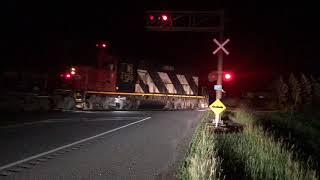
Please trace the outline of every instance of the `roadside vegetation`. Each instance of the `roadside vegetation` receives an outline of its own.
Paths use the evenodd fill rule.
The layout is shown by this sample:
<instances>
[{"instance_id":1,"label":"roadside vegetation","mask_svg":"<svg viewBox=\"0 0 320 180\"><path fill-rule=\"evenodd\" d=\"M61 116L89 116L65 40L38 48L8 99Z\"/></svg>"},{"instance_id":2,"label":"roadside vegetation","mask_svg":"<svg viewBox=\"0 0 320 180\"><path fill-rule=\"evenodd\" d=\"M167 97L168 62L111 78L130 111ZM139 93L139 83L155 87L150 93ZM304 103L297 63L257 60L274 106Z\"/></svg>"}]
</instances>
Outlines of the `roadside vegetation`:
<instances>
[{"instance_id":1,"label":"roadside vegetation","mask_svg":"<svg viewBox=\"0 0 320 180\"><path fill-rule=\"evenodd\" d=\"M274 81L271 86L272 92L272 100L271 104L276 106L283 111L292 112L303 112L312 113L316 111L320 108L320 84L319 79L312 76L308 76L304 74L296 75L292 73L287 77L281 76Z\"/></svg>"},{"instance_id":2,"label":"roadside vegetation","mask_svg":"<svg viewBox=\"0 0 320 180\"><path fill-rule=\"evenodd\" d=\"M206 126L206 122L210 121L212 117L212 113L206 113L196 131L191 142L189 151L188 151L184 161L178 174L178 178L182 180L212 180L221 179L221 159L217 156L217 152L215 144L216 143L215 138L209 131Z\"/></svg>"},{"instance_id":3,"label":"roadside vegetation","mask_svg":"<svg viewBox=\"0 0 320 180\"><path fill-rule=\"evenodd\" d=\"M291 146L294 146L295 151L299 153L300 157L302 157L306 160L312 160L317 167L319 167L320 161L320 117L320 79L313 76L302 74L295 74L291 73L288 77L283 77L281 76L273 82L272 89L273 89L272 102L279 107L279 112L274 112L263 114L259 114L255 123L263 127L265 131L273 132L272 133L276 139L281 139Z\"/></svg>"},{"instance_id":4,"label":"roadside vegetation","mask_svg":"<svg viewBox=\"0 0 320 180\"><path fill-rule=\"evenodd\" d=\"M265 104L266 108L273 107L272 112L255 112L250 109L255 107L247 102L237 102L238 106L242 103L243 107L238 111L228 115L235 122L243 126L242 131L215 133L208 131L208 123L214 119L214 114L208 112L197 129L184 162L181 169L179 178L185 180L224 179L285 179L290 180L295 179L300 180L319 179L320 168L320 82L317 78L303 74L295 74L291 73L288 77L280 77L273 82L271 87L272 95Z\"/></svg>"},{"instance_id":5,"label":"roadside vegetation","mask_svg":"<svg viewBox=\"0 0 320 180\"><path fill-rule=\"evenodd\" d=\"M306 161L312 161L313 167L319 167L320 161L320 125L320 117L316 115L310 114L300 113L278 112L271 113L259 115L258 114L256 123L263 127L264 130L272 133L275 139L281 140L286 143L293 148L298 153L300 157Z\"/></svg>"},{"instance_id":6,"label":"roadside vegetation","mask_svg":"<svg viewBox=\"0 0 320 180\"><path fill-rule=\"evenodd\" d=\"M280 139L275 139L273 134L264 130L261 126L255 124L256 119L254 115L243 111L238 111L235 116L235 119L245 126L242 133L237 133L221 134L217 136L217 147L219 147L219 154L223 159L222 167L227 179L317 179L316 171L313 167L312 163L300 158L299 154L293 149L291 145Z\"/></svg>"},{"instance_id":7,"label":"roadside vegetation","mask_svg":"<svg viewBox=\"0 0 320 180\"><path fill-rule=\"evenodd\" d=\"M264 179L318 179L315 165L312 162L301 157L293 146L280 138L276 139L272 131L266 131L261 125L256 123L256 116L244 111L240 111L235 114L235 119L244 126L243 132L221 133L212 133L206 130L206 122L213 118L213 113L208 113L194 136L189 152L181 169L180 179Z\"/></svg>"}]
</instances>

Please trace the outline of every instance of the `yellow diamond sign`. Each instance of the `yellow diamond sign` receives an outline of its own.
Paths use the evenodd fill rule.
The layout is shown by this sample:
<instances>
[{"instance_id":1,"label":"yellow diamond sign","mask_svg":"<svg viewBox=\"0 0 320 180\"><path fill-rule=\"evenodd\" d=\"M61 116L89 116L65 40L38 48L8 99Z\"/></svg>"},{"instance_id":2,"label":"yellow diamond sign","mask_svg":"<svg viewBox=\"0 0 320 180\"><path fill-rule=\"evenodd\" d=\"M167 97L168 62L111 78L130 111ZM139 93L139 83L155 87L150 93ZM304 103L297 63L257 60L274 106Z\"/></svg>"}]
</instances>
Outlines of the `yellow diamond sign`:
<instances>
[{"instance_id":1,"label":"yellow diamond sign","mask_svg":"<svg viewBox=\"0 0 320 180\"><path fill-rule=\"evenodd\" d=\"M216 101L212 103L209 107L215 114L219 114L225 110L226 108L224 104L218 99Z\"/></svg>"}]
</instances>

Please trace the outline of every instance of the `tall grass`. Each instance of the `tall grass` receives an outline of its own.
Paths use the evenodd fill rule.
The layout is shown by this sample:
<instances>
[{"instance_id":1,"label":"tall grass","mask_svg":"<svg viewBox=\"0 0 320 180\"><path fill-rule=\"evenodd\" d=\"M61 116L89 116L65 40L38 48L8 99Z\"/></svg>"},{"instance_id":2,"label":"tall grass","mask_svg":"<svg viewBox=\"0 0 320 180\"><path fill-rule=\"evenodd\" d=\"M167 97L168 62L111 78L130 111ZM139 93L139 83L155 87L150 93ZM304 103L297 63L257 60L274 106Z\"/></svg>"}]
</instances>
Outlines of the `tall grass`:
<instances>
[{"instance_id":1,"label":"tall grass","mask_svg":"<svg viewBox=\"0 0 320 180\"><path fill-rule=\"evenodd\" d=\"M206 127L206 122L211 121L213 117L211 113L207 113L203 119L194 136L186 158L181 169L179 178L185 180L230 179L250 179L291 180L313 180L319 178L313 166L310 166L310 163L298 158L300 157L293 148L287 148L291 146L283 141L275 139L273 135L270 131L265 131L260 125L256 123L256 117L251 114L244 111L240 111L236 113L236 120L245 126L242 132L214 134L210 133Z\"/></svg>"},{"instance_id":2,"label":"tall grass","mask_svg":"<svg viewBox=\"0 0 320 180\"><path fill-rule=\"evenodd\" d=\"M310 156L315 162L315 166L319 166L320 162L320 153L319 155L320 147L320 121L319 117L313 114L292 113L280 112L275 112L273 113L265 114L258 116L256 123L264 127L268 131L272 132L276 138L280 138L285 139L286 142L292 145L294 144L299 153L304 159L308 159Z\"/></svg>"},{"instance_id":3,"label":"tall grass","mask_svg":"<svg viewBox=\"0 0 320 180\"><path fill-rule=\"evenodd\" d=\"M245 126L243 132L239 133L221 134L216 137L217 142L216 146L219 150L219 154L223 156L224 160L223 163L223 167L226 167L225 171L227 179L282 179L294 180L307 179L317 179L316 171L310 168L306 162L295 159L295 152L285 148L287 146L280 142L275 141L274 138L267 133L260 127L254 124L255 119L252 115L243 111L241 111L236 113L236 119Z\"/></svg>"},{"instance_id":4,"label":"tall grass","mask_svg":"<svg viewBox=\"0 0 320 180\"><path fill-rule=\"evenodd\" d=\"M221 170L220 168L221 160L217 157L217 153L215 150L215 143L214 137L208 130L205 125L212 117L211 113L207 113L202 120L201 124L198 127L194 136L188 152L180 172L179 179L186 180L213 180L220 179Z\"/></svg>"}]
</instances>

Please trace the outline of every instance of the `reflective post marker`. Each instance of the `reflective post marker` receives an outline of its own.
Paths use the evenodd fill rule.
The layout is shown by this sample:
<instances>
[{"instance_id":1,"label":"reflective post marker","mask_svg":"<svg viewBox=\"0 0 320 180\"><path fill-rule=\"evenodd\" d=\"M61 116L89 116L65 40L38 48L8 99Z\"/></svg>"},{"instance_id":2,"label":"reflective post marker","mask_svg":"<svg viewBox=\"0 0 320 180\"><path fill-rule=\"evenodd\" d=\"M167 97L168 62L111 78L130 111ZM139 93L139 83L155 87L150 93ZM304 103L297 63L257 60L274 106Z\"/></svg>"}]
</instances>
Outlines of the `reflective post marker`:
<instances>
[{"instance_id":1,"label":"reflective post marker","mask_svg":"<svg viewBox=\"0 0 320 180\"><path fill-rule=\"evenodd\" d=\"M224 104L218 99L216 101L212 103L209 107L211 110L212 111L214 112L215 116L215 127L218 127L218 124L220 120L221 114L226 108Z\"/></svg>"},{"instance_id":2,"label":"reflective post marker","mask_svg":"<svg viewBox=\"0 0 320 180\"><path fill-rule=\"evenodd\" d=\"M220 114L216 113L218 114L215 114L215 126L217 129L218 125L220 118Z\"/></svg>"}]
</instances>

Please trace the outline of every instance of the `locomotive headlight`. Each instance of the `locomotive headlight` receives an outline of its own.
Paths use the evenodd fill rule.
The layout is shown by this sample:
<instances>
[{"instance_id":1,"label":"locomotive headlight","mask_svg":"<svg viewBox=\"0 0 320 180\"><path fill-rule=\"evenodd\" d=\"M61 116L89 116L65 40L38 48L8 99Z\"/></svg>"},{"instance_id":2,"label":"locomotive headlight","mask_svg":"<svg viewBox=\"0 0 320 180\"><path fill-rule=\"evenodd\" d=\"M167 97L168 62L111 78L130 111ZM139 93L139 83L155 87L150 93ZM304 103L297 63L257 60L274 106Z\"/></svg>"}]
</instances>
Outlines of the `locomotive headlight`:
<instances>
[{"instance_id":1,"label":"locomotive headlight","mask_svg":"<svg viewBox=\"0 0 320 180\"><path fill-rule=\"evenodd\" d=\"M70 74L71 73L73 75L77 74L76 73L76 69L73 67L72 66Z\"/></svg>"}]
</instances>

